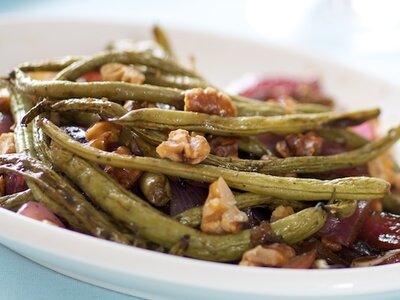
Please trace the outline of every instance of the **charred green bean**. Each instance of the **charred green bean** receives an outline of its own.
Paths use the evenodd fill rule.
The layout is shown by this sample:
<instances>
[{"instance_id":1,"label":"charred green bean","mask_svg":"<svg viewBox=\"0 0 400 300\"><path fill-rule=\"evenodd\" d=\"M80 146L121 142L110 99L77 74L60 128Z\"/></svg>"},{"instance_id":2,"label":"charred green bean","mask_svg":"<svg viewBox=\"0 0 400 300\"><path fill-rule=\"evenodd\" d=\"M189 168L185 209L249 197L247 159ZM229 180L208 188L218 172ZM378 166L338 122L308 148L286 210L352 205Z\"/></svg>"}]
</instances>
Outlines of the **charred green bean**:
<instances>
[{"instance_id":1,"label":"charred green bean","mask_svg":"<svg viewBox=\"0 0 400 300\"><path fill-rule=\"evenodd\" d=\"M172 198L172 193L169 181L165 175L158 173L144 172L139 180L139 185L141 190L147 201L156 206L163 206L167 204Z\"/></svg>"},{"instance_id":2,"label":"charred green bean","mask_svg":"<svg viewBox=\"0 0 400 300\"><path fill-rule=\"evenodd\" d=\"M39 124L43 131L57 143L62 147L81 157L97 163L105 164L117 167L125 167L137 169L150 172L160 172L167 175L185 178L203 182L212 182L222 176L229 186L242 190L289 200L329 200L335 194L338 199L370 199L379 198L387 194L390 186L386 181L377 178L361 177L350 177L337 179L329 181L324 181L313 179L307 179L284 177L276 177L257 173L241 172L231 170L207 165L189 165L182 163L171 162L167 160L147 157L139 157L123 155L102 151L86 145L81 144L73 140L49 121L44 119Z\"/></svg>"},{"instance_id":3,"label":"charred green bean","mask_svg":"<svg viewBox=\"0 0 400 300\"><path fill-rule=\"evenodd\" d=\"M247 117L222 117L200 113L166 110L154 108L147 108L132 111L118 119L113 120L117 123L123 125L148 129L167 130L183 129L220 135L229 136L237 136L256 135L267 132L282 134L286 134L303 132L309 130L314 130L326 126L337 126L348 125L349 123L358 124L375 117L379 115L379 109L374 109L344 113L332 112L316 114L296 114L280 116L265 117L261 116Z\"/></svg>"},{"instance_id":4,"label":"charred green bean","mask_svg":"<svg viewBox=\"0 0 400 300\"><path fill-rule=\"evenodd\" d=\"M240 209L259 206L266 207L270 208L272 210L281 205L290 206L296 210L302 209L306 207L304 202L295 201L291 200L291 201L281 199L277 199L267 196L250 193L242 193L235 196L236 206ZM198 227L201 222L202 212L203 206L198 206L185 211L175 216L176 220L185 225L193 227Z\"/></svg>"}]
</instances>

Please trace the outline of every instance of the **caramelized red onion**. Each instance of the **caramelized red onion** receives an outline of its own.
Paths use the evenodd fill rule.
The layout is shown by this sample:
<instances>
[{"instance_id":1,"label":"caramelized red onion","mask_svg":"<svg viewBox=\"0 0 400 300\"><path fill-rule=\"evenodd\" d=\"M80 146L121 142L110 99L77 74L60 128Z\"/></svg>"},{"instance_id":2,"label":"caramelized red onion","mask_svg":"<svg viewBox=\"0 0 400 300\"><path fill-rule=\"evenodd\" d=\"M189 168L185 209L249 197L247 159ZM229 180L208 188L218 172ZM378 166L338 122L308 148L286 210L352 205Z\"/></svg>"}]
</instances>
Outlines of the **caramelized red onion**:
<instances>
[{"instance_id":1,"label":"caramelized red onion","mask_svg":"<svg viewBox=\"0 0 400 300\"><path fill-rule=\"evenodd\" d=\"M319 235L327 238L332 241L348 247L355 241L363 223L366 218L371 211L368 201L359 201L358 205L356 210L351 217L341 219L330 214L323 228L319 231Z\"/></svg>"},{"instance_id":2,"label":"caramelized red onion","mask_svg":"<svg viewBox=\"0 0 400 300\"><path fill-rule=\"evenodd\" d=\"M19 214L40 221L45 221L50 222L50 223L63 228L65 227L58 217L45 206L42 204L37 202L31 201L30 201L26 203L16 212Z\"/></svg>"}]
</instances>

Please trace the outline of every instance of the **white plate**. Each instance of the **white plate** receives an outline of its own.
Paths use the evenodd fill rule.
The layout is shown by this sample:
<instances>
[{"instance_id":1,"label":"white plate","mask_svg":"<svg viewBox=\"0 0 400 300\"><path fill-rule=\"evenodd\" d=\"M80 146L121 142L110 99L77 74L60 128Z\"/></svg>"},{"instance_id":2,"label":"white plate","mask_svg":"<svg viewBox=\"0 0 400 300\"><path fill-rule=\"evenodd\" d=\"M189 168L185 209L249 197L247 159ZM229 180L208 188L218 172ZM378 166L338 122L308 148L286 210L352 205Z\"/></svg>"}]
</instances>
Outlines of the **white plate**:
<instances>
[{"instance_id":1,"label":"white plate","mask_svg":"<svg viewBox=\"0 0 400 300\"><path fill-rule=\"evenodd\" d=\"M399 274L400 264L361 269L327 270L288 270L261 268L249 268L187 259L129 247L68 231L37 222L5 210L0 210L0 242L21 254L43 265L69 276L107 288L133 295L155 299L238 299L247 298L264 299L268 296L282 299L291 298L302 299L341 298L379 299L395 297L400 290ZM283 75L320 79L325 90L342 104L350 108L380 106L384 111L382 118L386 127L395 122L398 106L396 102L400 97L400 89L369 76L331 62L318 59L297 52L293 49L285 49L261 43L181 30L169 30L174 46L184 61L191 54L195 54L200 72L219 86L223 86L245 73L252 72L270 75ZM0 37L3 58L0 62L1 74L24 61L66 55L98 52L109 40L120 37L149 38L150 29L132 25L72 22L4 22L0 23Z\"/></svg>"}]
</instances>

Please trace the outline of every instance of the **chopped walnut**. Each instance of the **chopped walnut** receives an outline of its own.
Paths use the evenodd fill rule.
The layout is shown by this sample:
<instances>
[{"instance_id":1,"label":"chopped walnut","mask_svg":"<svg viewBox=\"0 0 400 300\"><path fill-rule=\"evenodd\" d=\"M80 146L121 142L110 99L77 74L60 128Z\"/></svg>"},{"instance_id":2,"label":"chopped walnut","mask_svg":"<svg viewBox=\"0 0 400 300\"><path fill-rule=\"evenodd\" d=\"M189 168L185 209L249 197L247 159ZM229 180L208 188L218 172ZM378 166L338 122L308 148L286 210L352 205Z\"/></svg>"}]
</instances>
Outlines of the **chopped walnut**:
<instances>
[{"instance_id":1,"label":"chopped walnut","mask_svg":"<svg viewBox=\"0 0 400 300\"><path fill-rule=\"evenodd\" d=\"M224 157L238 157L238 144L236 139L224 137L211 137L208 139L211 149L211 153L217 156Z\"/></svg>"},{"instance_id":2,"label":"chopped walnut","mask_svg":"<svg viewBox=\"0 0 400 300\"><path fill-rule=\"evenodd\" d=\"M342 245L339 243L335 242L324 236L324 237L321 238L321 241L323 245L334 252L338 252L338 251L342 250Z\"/></svg>"},{"instance_id":3,"label":"chopped walnut","mask_svg":"<svg viewBox=\"0 0 400 300\"><path fill-rule=\"evenodd\" d=\"M127 189L131 188L141 175L142 171L134 169L128 168L119 168L110 166L106 166L104 170L107 173L117 181L125 188ZM132 154L130 150L126 147L124 146L120 146L115 150L115 154L116 153L124 155L130 155Z\"/></svg>"},{"instance_id":4,"label":"chopped walnut","mask_svg":"<svg viewBox=\"0 0 400 300\"><path fill-rule=\"evenodd\" d=\"M218 115L224 117L233 117L237 116L237 110L234 104L228 95L218 91L213 88L208 87L204 89L200 88L196 88L189 90L185 91L184 106L184 110L188 111L204 113L212 115Z\"/></svg>"},{"instance_id":5,"label":"chopped walnut","mask_svg":"<svg viewBox=\"0 0 400 300\"><path fill-rule=\"evenodd\" d=\"M10 132L8 133L4 133L0 135L0 154L6 154L15 153L16 151L14 137L14 133Z\"/></svg>"},{"instance_id":6,"label":"chopped walnut","mask_svg":"<svg viewBox=\"0 0 400 300\"><path fill-rule=\"evenodd\" d=\"M118 63L110 63L103 65L100 69L100 73L103 80L108 81L121 81L136 84L142 84L145 80L145 76L138 70L131 66L126 65Z\"/></svg>"},{"instance_id":7,"label":"chopped walnut","mask_svg":"<svg viewBox=\"0 0 400 300\"><path fill-rule=\"evenodd\" d=\"M201 230L205 232L218 234L225 233L235 233L240 231L244 223L248 221L247 215L236 207L236 202L233 194L228 186L222 177L219 177L218 180L210 185L208 196L203 207L202 213Z\"/></svg>"},{"instance_id":8,"label":"chopped walnut","mask_svg":"<svg viewBox=\"0 0 400 300\"><path fill-rule=\"evenodd\" d=\"M271 216L270 221L271 223L288 216L294 214L294 211L292 207L290 206L285 206L281 205L277 207L276 207L272 213Z\"/></svg>"},{"instance_id":9,"label":"chopped walnut","mask_svg":"<svg viewBox=\"0 0 400 300\"><path fill-rule=\"evenodd\" d=\"M242 259L239 264L241 265L248 266L276 267L282 267L286 265L296 254L293 248L289 246L284 244L274 243L275 244L261 246L261 245L247 251L243 254Z\"/></svg>"},{"instance_id":10,"label":"chopped walnut","mask_svg":"<svg viewBox=\"0 0 400 300\"><path fill-rule=\"evenodd\" d=\"M287 135L283 141L279 141L276 145L276 149L282 157L301 156L309 156L320 155L322 147L323 139L317 135L313 132L308 132L307 134Z\"/></svg>"},{"instance_id":11,"label":"chopped walnut","mask_svg":"<svg viewBox=\"0 0 400 300\"><path fill-rule=\"evenodd\" d=\"M118 142L121 130L121 126L117 124L109 122L103 121L105 122L97 122L86 131L86 138L89 142L89 145L101 150L106 150L110 144Z\"/></svg>"},{"instance_id":12,"label":"chopped walnut","mask_svg":"<svg viewBox=\"0 0 400 300\"><path fill-rule=\"evenodd\" d=\"M203 136L199 135L193 136L195 137L190 136L188 131L180 129L170 132L168 136L168 140L161 143L156 149L158 155L162 158L167 158L173 161L181 162L185 162L191 164L198 164L206 158L210 152L210 147L207 141Z\"/></svg>"},{"instance_id":13,"label":"chopped walnut","mask_svg":"<svg viewBox=\"0 0 400 300\"><path fill-rule=\"evenodd\" d=\"M34 72L27 72L27 75L30 77L35 80L52 80L57 74L57 72L49 71L36 71Z\"/></svg>"}]
</instances>

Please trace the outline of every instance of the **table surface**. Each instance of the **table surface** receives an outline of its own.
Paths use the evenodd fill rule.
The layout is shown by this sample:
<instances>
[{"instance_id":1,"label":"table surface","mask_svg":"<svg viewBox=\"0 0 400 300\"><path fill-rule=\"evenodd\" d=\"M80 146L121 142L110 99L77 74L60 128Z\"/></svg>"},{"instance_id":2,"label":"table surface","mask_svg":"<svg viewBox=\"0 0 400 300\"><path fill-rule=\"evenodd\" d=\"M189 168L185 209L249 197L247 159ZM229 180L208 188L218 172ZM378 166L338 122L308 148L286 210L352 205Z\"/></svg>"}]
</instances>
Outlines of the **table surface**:
<instances>
[{"instance_id":1,"label":"table surface","mask_svg":"<svg viewBox=\"0 0 400 300\"><path fill-rule=\"evenodd\" d=\"M391 1L309 0L293 1L289 0L275 1L266 0L230 1L186 1L172 0L168 1L98 0L62 0L58 1L42 0L14 0L10 1L0 0L0 17L27 16L34 18L53 17L105 20L111 20L142 22L149 25L155 23L173 26L182 26L188 29L198 29L232 35L262 39L266 41L288 46L297 47L310 52L329 57L357 68L374 74L378 77L397 83L400 77L400 40L395 38L400 32L400 23L393 12L399 12L400 2ZM0 245L0 299L111 299L120 300L136 298L120 294L72 279L45 268ZM376 3L380 3L380 11L377 11Z\"/></svg>"}]
</instances>

